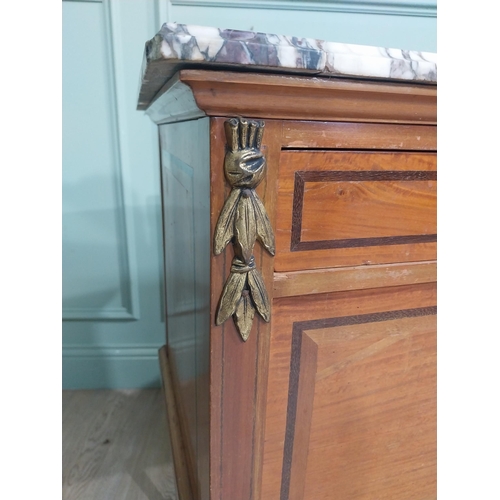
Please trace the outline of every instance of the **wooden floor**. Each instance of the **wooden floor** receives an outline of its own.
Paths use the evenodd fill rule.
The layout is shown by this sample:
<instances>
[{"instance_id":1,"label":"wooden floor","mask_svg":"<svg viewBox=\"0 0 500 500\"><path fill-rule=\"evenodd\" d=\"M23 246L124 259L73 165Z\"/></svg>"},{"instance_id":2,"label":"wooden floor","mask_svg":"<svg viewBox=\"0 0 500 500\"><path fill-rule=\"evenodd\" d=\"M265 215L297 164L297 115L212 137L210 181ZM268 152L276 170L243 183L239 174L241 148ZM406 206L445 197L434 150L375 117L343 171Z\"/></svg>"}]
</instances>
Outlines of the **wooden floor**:
<instances>
[{"instance_id":1,"label":"wooden floor","mask_svg":"<svg viewBox=\"0 0 500 500\"><path fill-rule=\"evenodd\" d=\"M62 442L63 500L178 500L163 395L160 389L146 390L95 390L63 391Z\"/></svg>"}]
</instances>

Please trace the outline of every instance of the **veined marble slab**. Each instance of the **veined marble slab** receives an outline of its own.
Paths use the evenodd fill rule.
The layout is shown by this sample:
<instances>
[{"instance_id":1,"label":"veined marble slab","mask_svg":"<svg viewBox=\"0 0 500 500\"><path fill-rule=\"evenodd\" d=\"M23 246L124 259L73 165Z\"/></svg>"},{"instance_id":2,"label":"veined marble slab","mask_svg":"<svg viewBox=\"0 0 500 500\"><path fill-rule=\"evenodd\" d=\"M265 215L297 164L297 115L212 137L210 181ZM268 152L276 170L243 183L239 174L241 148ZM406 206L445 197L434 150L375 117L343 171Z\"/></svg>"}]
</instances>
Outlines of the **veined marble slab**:
<instances>
[{"instance_id":1,"label":"veined marble slab","mask_svg":"<svg viewBox=\"0 0 500 500\"><path fill-rule=\"evenodd\" d=\"M146 109L166 82L181 68L224 68L247 67L276 72L292 72L296 74L311 74L327 76L340 76L437 83L437 54L423 52L330 42L308 38L300 38L289 36L170 23L165 23L155 37L146 43L139 100L137 109Z\"/></svg>"}]
</instances>

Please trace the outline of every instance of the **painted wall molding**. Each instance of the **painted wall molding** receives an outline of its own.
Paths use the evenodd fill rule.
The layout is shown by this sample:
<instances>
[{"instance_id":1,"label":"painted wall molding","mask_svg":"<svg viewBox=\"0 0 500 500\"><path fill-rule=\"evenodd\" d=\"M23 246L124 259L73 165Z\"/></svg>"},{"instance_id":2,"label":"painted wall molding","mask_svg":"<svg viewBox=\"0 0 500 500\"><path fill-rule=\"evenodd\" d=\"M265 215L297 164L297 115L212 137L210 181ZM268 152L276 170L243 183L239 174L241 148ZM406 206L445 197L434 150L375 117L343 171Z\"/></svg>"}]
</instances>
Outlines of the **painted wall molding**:
<instances>
[{"instance_id":1,"label":"painted wall molding","mask_svg":"<svg viewBox=\"0 0 500 500\"><path fill-rule=\"evenodd\" d=\"M112 344L96 345L78 344L63 346L62 351L63 357L84 357L107 356L153 356L156 360L158 357L158 351L161 346L154 344L137 344ZM171 347L179 351L184 351L193 349L196 346L194 338L190 338L172 343Z\"/></svg>"},{"instance_id":2,"label":"painted wall molding","mask_svg":"<svg viewBox=\"0 0 500 500\"><path fill-rule=\"evenodd\" d=\"M67 137L67 165L68 204L63 207L69 215L68 249L75 249L81 257L68 259L68 269L66 293L64 303L66 320L62 326L62 380L64 389L144 388L161 386L158 353L159 347L165 343L165 328L161 208L158 129L149 118L136 111L137 84L144 44L158 30L155 7L163 0L135 0L127 3L121 0L79 1L64 0L63 5L63 45L68 78L66 82L68 105L71 112L66 123L71 133ZM89 156L85 155L85 145L89 143ZM98 146L90 142L95 136ZM72 154L78 161L72 164Z\"/></svg>"},{"instance_id":3,"label":"painted wall molding","mask_svg":"<svg viewBox=\"0 0 500 500\"><path fill-rule=\"evenodd\" d=\"M80 2L97 3L101 3L105 0L61 0L64 2Z\"/></svg>"},{"instance_id":4,"label":"painted wall molding","mask_svg":"<svg viewBox=\"0 0 500 500\"><path fill-rule=\"evenodd\" d=\"M158 346L139 345L89 346L77 345L63 347L62 356L63 380L63 389L73 390L78 389L97 389L156 388L161 386L158 359Z\"/></svg>"},{"instance_id":5,"label":"painted wall molding","mask_svg":"<svg viewBox=\"0 0 500 500\"><path fill-rule=\"evenodd\" d=\"M163 23L171 21L171 10L172 4L170 0L155 0L155 10L157 29L160 30Z\"/></svg>"},{"instance_id":6,"label":"painted wall molding","mask_svg":"<svg viewBox=\"0 0 500 500\"><path fill-rule=\"evenodd\" d=\"M83 345L65 346L62 350L62 354L63 358L105 358L118 357L122 358L127 357L133 357L134 358L143 357L158 359L158 351L159 347L154 345L145 345L136 344L132 345L113 345L105 346L93 345L95 346Z\"/></svg>"},{"instance_id":7,"label":"painted wall molding","mask_svg":"<svg viewBox=\"0 0 500 500\"><path fill-rule=\"evenodd\" d=\"M161 386L158 365L158 354L159 346L150 344L80 345L63 346L62 353L63 379L63 389L92 389L109 388L113 389L128 388L152 388ZM179 376L184 380L189 380L194 375L189 371L183 371L183 367L188 367L189 363L182 363L183 356L191 355L196 346L194 339L188 339L176 343L171 347L176 350L179 361L180 359Z\"/></svg>"},{"instance_id":8,"label":"painted wall molding","mask_svg":"<svg viewBox=\"0 0 500 500\"><path fill-rule=\"evenodd\" d=\"M134 321L139 319L131 311L124 307L122 308L89 308L78 307L74 308L63 308L63 320L134 320Z\"/></svg>"},{"instance_id":9,"label":"painted wall molding","mask_svg":"<svg viewBox=\"0 0 500 500\"><path fill-rule=\"evenodd\" d=\"M175 6L206 7L240 8L315 11L372 14L379 14L424 17L437 17L437 0L431 0L317 0L167 0L167 4Z\"/></svg>"},{"instance_id":10,"label":"painted wall molding","mask_svg":"<svg viewBox=\"0 0 500 500\"><path fill-rule=\"evenodd\" d=\"M131 181L127 182L127 170L125 166L128 156L124 148L127 140L123 131L125 125L119 111L120 85L116 78L116 52L119 45L115 39L117 31L112 13L112 0L64 0L62 1L98 3L102 4L105 24L104 37L106 48L106 55L108 62L109 102L112 119L112 131L116 173L116 185L117 201L119 212L118 222L120 232L124 235L125 245L120 245L121 281L120 291L123 302L123 307L107 307L99 308L77 307L62 307L62 320L136 320L140 319L137 260L135 253L135 239L133 223L132 204L130 189Z\"/></svg>"}]
</instances>

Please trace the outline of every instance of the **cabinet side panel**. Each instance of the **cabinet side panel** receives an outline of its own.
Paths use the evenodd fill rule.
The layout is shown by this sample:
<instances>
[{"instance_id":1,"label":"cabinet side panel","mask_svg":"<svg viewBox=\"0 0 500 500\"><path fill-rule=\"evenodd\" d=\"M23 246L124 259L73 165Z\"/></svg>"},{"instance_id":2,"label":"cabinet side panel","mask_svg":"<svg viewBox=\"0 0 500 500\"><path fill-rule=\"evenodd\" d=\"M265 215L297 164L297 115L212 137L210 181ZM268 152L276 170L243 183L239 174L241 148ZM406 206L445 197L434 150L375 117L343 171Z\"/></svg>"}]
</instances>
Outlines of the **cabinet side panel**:
<instances>
[{"instance_id":1,"label":"cabinet side panel","mask_svg":"<svg viewBox=\"0 0 500 500\"><path fill-rule=\"evenodd\" d=\"M208 499L208 410L209 328L210 232L209 139L209 118L197 120L159 126L161 153L164 218L167 320L167 343L184 443L187 454L186 458L192 474L191 479L194 498Z\"/></svg>"}]
</instances>

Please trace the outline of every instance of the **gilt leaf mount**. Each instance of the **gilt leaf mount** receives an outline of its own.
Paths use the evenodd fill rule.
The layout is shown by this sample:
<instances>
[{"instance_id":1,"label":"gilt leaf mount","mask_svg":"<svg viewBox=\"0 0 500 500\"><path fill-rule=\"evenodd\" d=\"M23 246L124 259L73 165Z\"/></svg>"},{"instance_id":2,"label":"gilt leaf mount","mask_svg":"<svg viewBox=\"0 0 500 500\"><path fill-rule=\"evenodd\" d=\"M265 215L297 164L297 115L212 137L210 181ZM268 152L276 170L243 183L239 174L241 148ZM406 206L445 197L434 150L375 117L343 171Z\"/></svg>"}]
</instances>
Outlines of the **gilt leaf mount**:
<instances>
[{"instance_id":1,"label":"gilt leaf mount","mask_svg":"<svg viewBox=\"0 0 500 500\"><path fill-rule=\"evenodd\" d=\"M224 163L225 176L232 189L219 216L214 235L214 254L219 255L231 241L234 254L230 273L224 286L216 314L216 325L223 324L231 315L243 342L249 338L255 312L266 322L270 322L270 301L261 274L256 267L253 251L256 240L273 256L275 252L274 234L266 210L255 189L264 177L266 170L266 160L261 150L262 139L264 131L264 122L232 117L224 123L227 145Z\"/></svg>"}]
</instances>

